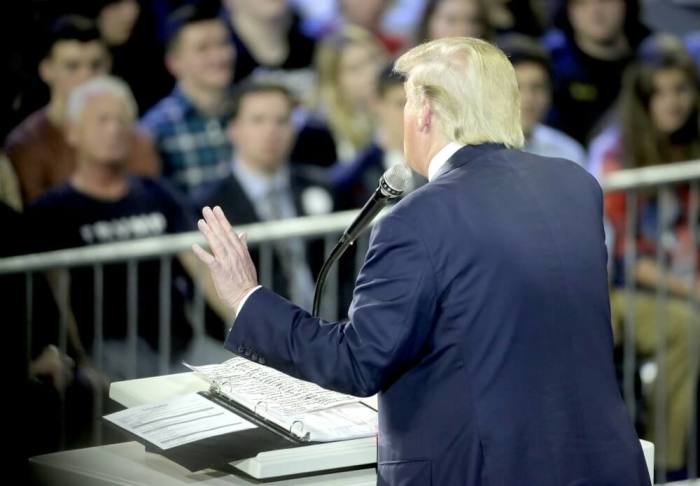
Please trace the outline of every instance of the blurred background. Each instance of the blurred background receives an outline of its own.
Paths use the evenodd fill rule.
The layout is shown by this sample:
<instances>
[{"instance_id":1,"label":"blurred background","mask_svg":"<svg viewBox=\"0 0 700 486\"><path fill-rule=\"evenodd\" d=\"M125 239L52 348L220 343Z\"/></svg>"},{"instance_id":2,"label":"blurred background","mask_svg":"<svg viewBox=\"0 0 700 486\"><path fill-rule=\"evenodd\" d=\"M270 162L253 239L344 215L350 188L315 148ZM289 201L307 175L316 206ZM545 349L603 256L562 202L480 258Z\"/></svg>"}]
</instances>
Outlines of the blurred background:
<instances>
[{"instance_id":1,"label":"blurred background","mask_svg":"<svg viewBox=\"0 0 700 486\"><path fill-rule=\"evenodd\" d=\"M228 359L221 345L232 320L190 249L202 205L220 205L237 227L246 229L261 283L310 309L316 274L338 236L375 189L381 173L403 160L403 80L391 71L393 59L416 44L447 36L476 36L500 46L512 60L520 88L526 152L574 160L597 178L604 189L613 336L620 389L640 436L656 443L657 482L698 477L698 373L700 358L700 230L700 1L688 0L27 0L5 7L1 32L3 49L0 132L4 141L0 154L0 286L12 390L21 390L8 401L17 431L12 454L24 470L28 456L116 441L99 419L116 407L106 396L110 381L183 371L182 360L198 365ZM367 247L366 235L345 255L325 290L323 317L345 319L355 278ZM415 173L411 190L427 182Z\"/></svg>"}]
</instances>

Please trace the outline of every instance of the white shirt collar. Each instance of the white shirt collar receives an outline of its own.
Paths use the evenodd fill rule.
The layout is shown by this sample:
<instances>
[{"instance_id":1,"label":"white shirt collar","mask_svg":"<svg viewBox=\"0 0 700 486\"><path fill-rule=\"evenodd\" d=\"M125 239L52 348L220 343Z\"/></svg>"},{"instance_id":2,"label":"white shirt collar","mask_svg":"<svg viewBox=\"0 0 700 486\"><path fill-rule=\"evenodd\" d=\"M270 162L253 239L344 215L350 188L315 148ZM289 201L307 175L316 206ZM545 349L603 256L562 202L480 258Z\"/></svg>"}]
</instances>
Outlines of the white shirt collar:
<instances>
[{"instance_id":1,"label":"white shirt collar","mask_svg":"<svg viewBox=\"0 0 700 486\"><path fill-rule=\"evenodd\" d=\"M268 175L257 172L247 167L244 163L239 160L234 160L233 165L233 171L236 178L252 202L256 203L264 198L272 187L282 191L290 186L290 173L288 167L283 167L274 174Z\"/></svg>"},{"instance_id":2,"label":"white shirt collar","mask_svg":"<svg viewBox=\"0 0 700 486\"><path fill-rule=\"evenodd\" d=\"M465 146L454 142L450 142L441 149L430 161L428 167L428 180L431 181L436 177L440 170L451 157L459 150Z\"/></svg>"}]
</instances>

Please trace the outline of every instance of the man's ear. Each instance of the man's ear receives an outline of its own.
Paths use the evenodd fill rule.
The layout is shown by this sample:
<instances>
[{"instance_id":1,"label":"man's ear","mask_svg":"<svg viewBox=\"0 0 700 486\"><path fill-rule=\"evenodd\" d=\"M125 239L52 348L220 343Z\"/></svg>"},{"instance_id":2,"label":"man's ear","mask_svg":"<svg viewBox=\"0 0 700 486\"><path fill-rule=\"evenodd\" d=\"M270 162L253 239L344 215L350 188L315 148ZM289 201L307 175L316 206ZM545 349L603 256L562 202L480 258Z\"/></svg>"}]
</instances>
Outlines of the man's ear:
<instances>
[{"instance_id":1,"label":"man's ear","mask_svg":"<svg viewBox=\"0 0 700 486\"><path fill-rule=\"evenodd\" d=\"M419 111L418 121L418 125L419 131L427 133L431 128L432 116L432 109L430 103L426 100L424 100Z\"/></svg>"},{"instance_id":2,"label":"man's ear","mask_svg":"<svg viewBox=\"0 0 700 486\"><path fill-rule=\"evenodd\" d=\"M180 61L178 55L171 51L166 53L164 60L165 66L168 71L173 77L178 78L178 74L180 71Z\"/></svg>"},{"instance_id":3,"label":"man's ear","mask_svg":"<svg viewBox=\"0 0 700 486\"><path fill-rule=\"evenodd\" d=\"M76 149L79 144L80 140L80 125L79 121L73 120L69 120L66 124L65 134L68 145Z\"/></svg>"},{"instance_id":4,"label":"man's ear","mask_svg":"<svg viewBox=\"0 0 700 486\"><path fill-rule=\"evenodd\" d=\"M38 72L40 77L44 83L50 86L54 78L53 66L50 60L44 58L39 64L38 68Z\"/></svg>"}]
</instances>

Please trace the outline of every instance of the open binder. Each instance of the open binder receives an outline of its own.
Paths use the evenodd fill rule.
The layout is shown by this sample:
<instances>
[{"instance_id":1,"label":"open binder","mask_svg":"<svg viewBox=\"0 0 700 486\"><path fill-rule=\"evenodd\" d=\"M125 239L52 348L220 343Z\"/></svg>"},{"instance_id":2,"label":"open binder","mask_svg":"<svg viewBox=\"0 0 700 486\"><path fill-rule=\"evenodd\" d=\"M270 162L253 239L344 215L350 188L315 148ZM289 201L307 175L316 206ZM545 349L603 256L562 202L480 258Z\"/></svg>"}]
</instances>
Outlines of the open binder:
<instances>
[{"instance_id":1,"label":"open binder","mask_svg":"<svg viewBox=\"0 0 700 486\"><path fill-rule=\"evenodd\" d=\"M251 423L256 427L206 438L171 448L164 449L134 434L130 434L145 445L147 450L160 454L192 471L208 468L234 472L232 462L254 457L263 452L337 441L372 437L376 431L376 411L356 398L321 389L315 385L295 379L269 368L237 357L222 364L191 368L206 378L210 383L210 390L198 394Z\"/></svg>"}]
</instances>

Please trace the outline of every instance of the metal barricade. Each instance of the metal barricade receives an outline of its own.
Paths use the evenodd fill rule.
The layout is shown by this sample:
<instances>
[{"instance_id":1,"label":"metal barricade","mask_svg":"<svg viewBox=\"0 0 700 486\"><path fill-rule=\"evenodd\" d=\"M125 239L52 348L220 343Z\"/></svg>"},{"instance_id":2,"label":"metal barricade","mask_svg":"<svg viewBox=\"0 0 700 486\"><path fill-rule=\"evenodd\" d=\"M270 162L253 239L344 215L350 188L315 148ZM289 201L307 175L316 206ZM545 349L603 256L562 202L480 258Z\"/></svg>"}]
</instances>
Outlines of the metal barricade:
<instances>
[{"instance_id":1,"label":"metal barricade","mask_svg":"<svg viewBox=\"0 0 700 486\"><path fill-rule=\"evenodd\" d=\"M179 253L190 251L192 243L205 244L198 231L133 241L0 259L0 274L25 274L27 340L31 342L35 322L34 295L37 280L43 272L89 266L93 268L95 301L93 358L99 367L104 355L101 303L104 297L104 267L121 262L127 266L127 332L129 376L136 376L136 359L139 323L138 280L139 263L147 259L160 259L160 313L159 332L161 353L158 362L159 372L169 372L169 316L172 269L172 261ZM648 316L637 316L635 303L640 294L635 275L635 266L638 256L635 234L639 217L637 206L640 192L656 191L661 211L666 210L670 191L679 184L689 184L689 211L687 224L691 237L691 250L698 248L700 160L639 169L623 170L611 175L602 182L605 193L624 191L626 198L626 227L624 235L615 235L625 241L624 272L624 322L621 343L623 350L623 378L622 389L630 414L636 416L637 392L634 382L639 379L639 363L636 345L637 323ZM275 242L290 238L321 239L327 255L340 234L355 217L357 210L331 214L241 226L235 230L247 233L249 246L259 250L259 280L268 286L273 281ZM663 282L653 290L656 309L654 317L656 350L651 358L656 367L653 398L655 415L647 425L653 427L658 461L662 466L657 472L657 482L664 482L666 474L662 464L668 447L666 435L669 388L667 381L668 358L666 321L669 303L678 304ZM687 314L687 368L689 375L695 377L687 408L690 414L687 434L686 463L689 477L698 477L698 433L697 375L700 364L700 313L697 287L694 299L691 293L686 300ZM338 318L339 273L336 269L331 275L322 309L323 318ZM201 287L197 285L191 312L196 333L202 333L205 305ZM56 297L62 308L69 308L69 284L66 271L55 277ZM63 353L68 349L69 315L62 311L57 344ZM355 245L354 266L355 274L362 264L367 248L367 235ZM661 249L655 257L656 264L662 273L669 269ZM691 284L697 281L696 250L693 254ZM103 404L100 399L96 401L95 417L101 416ZM659 223L657 236L660 242L666 229ZM101 440L99 429L94 439L98 444Z\"/></svg>"}]
</instances>

